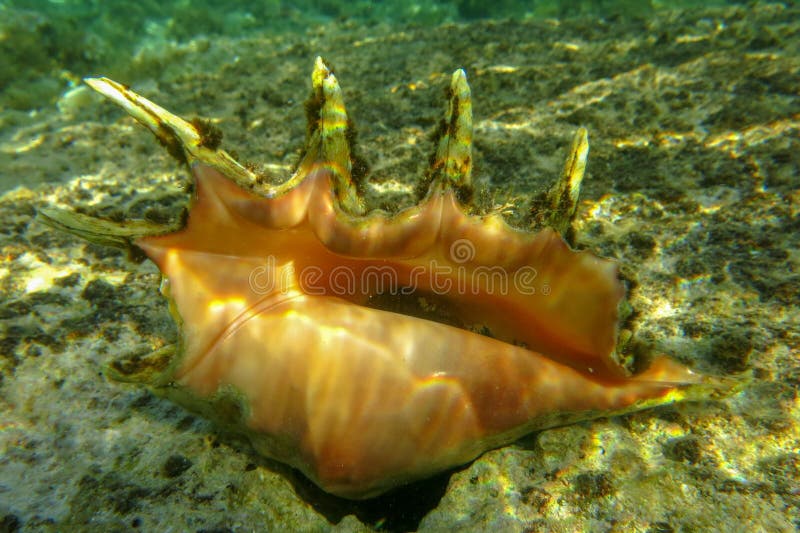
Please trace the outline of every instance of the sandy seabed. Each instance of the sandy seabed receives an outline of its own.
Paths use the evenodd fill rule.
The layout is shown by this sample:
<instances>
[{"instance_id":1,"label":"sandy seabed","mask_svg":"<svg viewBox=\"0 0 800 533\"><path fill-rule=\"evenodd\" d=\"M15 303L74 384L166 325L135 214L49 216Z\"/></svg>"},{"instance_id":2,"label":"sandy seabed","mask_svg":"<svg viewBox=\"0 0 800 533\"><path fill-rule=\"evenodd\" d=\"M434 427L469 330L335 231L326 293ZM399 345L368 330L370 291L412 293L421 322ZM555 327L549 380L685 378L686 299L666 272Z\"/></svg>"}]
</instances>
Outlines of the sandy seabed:
<instances>
[{"instance_id":1,"label":"sandy seabed","mask_svg":"<svg viewBox=\"0 0 800 533\"><path fill-rule=\"evenodd\" d=\"M728 399L681 404L539 432L511 446L490 452L462 469L371 502L352 503L325 495L287 468L257 457L245 443L218 433L211 424L137 387L107 381L103 367L119 355L149 351L176 338L154 266L55 232L33 220L37 207L59 205L103 216L168 220L179 216L189 176L140 126L86 90L62 99L60 107L25 115L3 110L0 149L0 431L0 530L391 531L744 531L795 531L800 525L799 299L800 187L798 9L777 4L757 4L752 7L664 13L651 20L492 22L406 30L338 24L286 37L200 40L165 51L158 79L119 79L175 113L212 119L225 133L224 147L257 164L277 181L287 177L299 157L305 135L304 108L314 56L320 54L333 64L358 131L360 152L372 168L366 193L369 205L394 210L412 203L414 185L423 175L451 71L464 67L472 87L475 119L475 176L483 209L501 208L512 224L525 225L531 198L556 178L575 128L588 127L592 147L578 218L578 245L619 260L631 285L639 338L699 371L719 375L752 374L751 384Z\"/></svg>"}]
</instances>

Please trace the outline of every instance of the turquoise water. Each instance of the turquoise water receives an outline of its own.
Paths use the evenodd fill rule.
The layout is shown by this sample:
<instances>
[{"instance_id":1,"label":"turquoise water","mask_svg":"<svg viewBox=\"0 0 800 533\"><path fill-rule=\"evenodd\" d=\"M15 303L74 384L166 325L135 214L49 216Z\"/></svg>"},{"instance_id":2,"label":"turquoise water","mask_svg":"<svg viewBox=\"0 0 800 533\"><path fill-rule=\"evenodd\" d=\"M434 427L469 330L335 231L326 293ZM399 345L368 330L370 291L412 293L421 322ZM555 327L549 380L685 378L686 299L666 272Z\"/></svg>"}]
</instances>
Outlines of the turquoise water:
<instances>
[{"instance_id":1,"label":"turquoise water","mask_svg":"<svg viewBox=\"0 0 800 533\"><path fill-rule=\"evenodd\" d=\"M0 107L23 110L42 108L52 104L60 93L83 77L100 72L106 75L128 70L144 50L175 42L187 42L197 37L239 37L251 34L301 32L330 23L348 23L360 25L388 25L387 29L409 25L433 26L448 22L461 22L480 19L507 19L588 16L616 19L622 17L643 17L665 9L703 7L742 3L722 0L698 1L582 0L519 1L499 0L489 3L475 0L411 2L392 0L383 2L306 0L295 2L240 0L227 1L143 0L139 2L87 0L7 0L0 3L0 54L4 59L0 65Z\"/></svg>"}]
</instances>

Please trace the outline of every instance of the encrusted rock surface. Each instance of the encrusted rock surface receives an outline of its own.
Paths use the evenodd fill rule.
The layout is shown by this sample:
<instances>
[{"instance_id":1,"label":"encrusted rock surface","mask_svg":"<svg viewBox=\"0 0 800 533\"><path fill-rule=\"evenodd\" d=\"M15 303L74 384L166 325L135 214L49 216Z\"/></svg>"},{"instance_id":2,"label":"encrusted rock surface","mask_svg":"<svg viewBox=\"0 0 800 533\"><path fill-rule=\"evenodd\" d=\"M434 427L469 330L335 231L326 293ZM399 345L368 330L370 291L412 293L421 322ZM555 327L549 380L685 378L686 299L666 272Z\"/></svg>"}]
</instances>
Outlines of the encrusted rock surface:
<instances>
[{"instance_id":1,"label":"encrusted rock surface","mask_svg":"<svg viewBox=\"0 0 800 533\"><path fill-rule=\"evenodd\" d=\"M255 457L245 444L216 433L212 425L134 387L106 381L102 366L119 353L149 350L174 338L175 331L158 288L158 270L147 262L136 264L118 252L86 244L32 222L37 206L73 207L106 217L137 217L160 221L180 215L187 175L142 129L102 100L73 94L65 105L30 115L5 110L0 145L0 250L0 522L5 529L42 530L329 530L522 531L622 530L668 531L708 529L794 531L800 523L799 299L800 195L798 123L800 113L797 8L757 3L749 8L663 13L651 20L498 22L397 31L340 24L289 37L193 42L170 58L158 79L122 80L174 112L210 119L227 134L222 144L281 180L297 161L304 137L303 105L312 57L322 53L337 69L349 110L358 128L360 152L372 168L366 194L369 204L394 210L412 203L414 183L424 171L450 71L464 67L472 85L475 117L475 175L481 207L503 209L513 224L526 225L530 203L556 176L575 128L588 127L592 145L579 213L578 245L621 260L631 284L640 338L701 371L722 374L750 371L754 381L741 393L726 400L685 404L541 432L486 455L461 470L370 503L351 503L324 495L286 468Z\"/></svg>"}]
</instances>

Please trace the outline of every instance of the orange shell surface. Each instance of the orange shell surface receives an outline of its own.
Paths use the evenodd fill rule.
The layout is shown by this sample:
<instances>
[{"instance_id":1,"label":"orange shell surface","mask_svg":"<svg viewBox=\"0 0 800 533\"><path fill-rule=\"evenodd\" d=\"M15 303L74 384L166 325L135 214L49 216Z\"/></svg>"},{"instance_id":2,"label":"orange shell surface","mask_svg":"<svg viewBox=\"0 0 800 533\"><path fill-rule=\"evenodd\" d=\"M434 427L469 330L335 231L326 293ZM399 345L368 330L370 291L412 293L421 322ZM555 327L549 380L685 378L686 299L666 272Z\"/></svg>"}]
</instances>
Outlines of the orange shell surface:
<instances>
[{"instance_id":1,"label":"orange shell surface","mask_svg":"<svg viewBox=\"0 0 800 533\"><path fill-rule=\"evenodd\" d=\"M142 221L114 222L49 209L41 214L45 222L100 244L141 249L159 266L180 332L180 343L110 367L121 380L137 381L249 438L257 452L296 467L326 491L349 498L366 498L467 462L489 449L512 442L530 431L589 418L639 409L684 398L685 386L700 381L688 369L661 356L645 372L631 377L618 361L617 347L624 290L613 261L571 249L562 237L571 234L588 153L588 133L582 128L577 132L560 178L541 198L534 216L537 232L511 228L498 213L478 216L471 211L472 120L471 95L463 69L452 73L447 111L438 131L437 147L420 188L424 195L418 204L393 215L365 209L357 181L351 126L336 77L320 57L312 73L312 96L306 106L309 125L305 152L294 174L280 185L266 186L253 170L219 148L219 139L203 121L188 122L107 77L86 82L126 110L193 171L194 193L186 221L165 228Z\"/></svg>"},{"instance_id":2,"label":"orange shell surface","mask_svg":"<svg viewBox=\"0 0 800 533\"><path fill-rule=\"evenodd\" d=\"M169 293L182 322L183 353L171 379L197 398L210 398L232 387L243 401L246 431L259 451L298 468L328 492L351 498L368 497L470 460L487 449L507 443L531 430L664 397L692 376L686 368L659 358L644 375L627 378L610 358L616 339L617 307L624 293L613 263L588 253L572 251L551 229L532 234L514 230L498 219L465 215L450 190L434 192L420 205L395 216L354 220L337 213L328 168L318 165L298 186L278 198L265 198L244 190L211 167L195 163L196 199L184 229L167 235L141 238L137 243L158 266L169 282ZM391 286L448 301L459 319L488 326L492 337L432 321L365 306L392 282ZM494 266L498 281L475 273ZM469 255L452 257L458 244L468 246ZM536 274L522 287L519 271Z\"/></svg>"}]
</instances>

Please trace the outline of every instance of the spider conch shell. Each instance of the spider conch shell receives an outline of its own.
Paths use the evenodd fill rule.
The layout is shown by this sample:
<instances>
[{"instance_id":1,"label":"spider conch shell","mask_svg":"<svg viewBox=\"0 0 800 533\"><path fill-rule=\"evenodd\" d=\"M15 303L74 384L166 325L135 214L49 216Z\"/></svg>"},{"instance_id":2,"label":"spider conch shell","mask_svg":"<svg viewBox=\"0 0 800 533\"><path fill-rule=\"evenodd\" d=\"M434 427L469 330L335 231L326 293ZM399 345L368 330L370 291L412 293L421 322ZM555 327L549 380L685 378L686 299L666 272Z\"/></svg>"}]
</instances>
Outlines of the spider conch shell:
<instances>
[{"instance_id":1,"label":"spider conch shell","mask_svg":"<svg viewBox=\"0 0 800 533\"><path fill-rule=\"evenodd\" d=\"M349 123L336 77L321 59L317 59L312 78L313 93L306 153L293 176L281 185L254 190L259 177L219 148L200 124L183 120L118 83L104 78L86 80L89 85L124 108L192 169L195 187L188 218L181 227L156 227L143 223L116 224L62 211L46 210L41 215L46 222L100 243L140 248L162 270L163 290L181 327L180 344L112 364L117 378L145 383L158 392L247 436L259 453L296 467L327 492L350 498L366 498L472 460L486 450L509 443L535 429L679 400L699 378L683 366L664 357L656 358L645 372L631 377L616 358L619 310L625 294L615 263L586 251L573 251L560 236L570 231L588 151L587 130L579 129L561 178L546 197L550 210L539 217L547 226L532 232L513 229L498 214L470 215L472 119L470 90L462 69L452 75L449 104L420 204L395 214L366 213L353 178ZM401 299L422 299L447 308L447 319L441 322L374 307Z\"/></svg>"}]
</instances>

